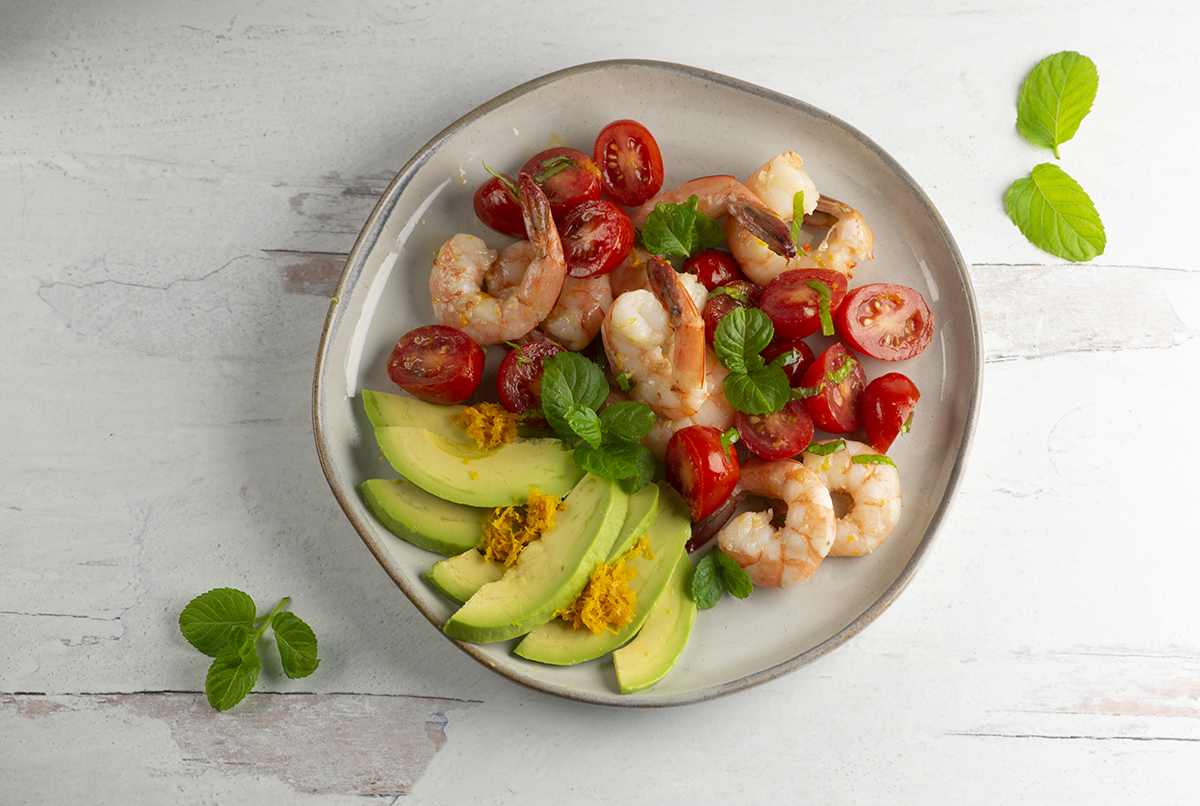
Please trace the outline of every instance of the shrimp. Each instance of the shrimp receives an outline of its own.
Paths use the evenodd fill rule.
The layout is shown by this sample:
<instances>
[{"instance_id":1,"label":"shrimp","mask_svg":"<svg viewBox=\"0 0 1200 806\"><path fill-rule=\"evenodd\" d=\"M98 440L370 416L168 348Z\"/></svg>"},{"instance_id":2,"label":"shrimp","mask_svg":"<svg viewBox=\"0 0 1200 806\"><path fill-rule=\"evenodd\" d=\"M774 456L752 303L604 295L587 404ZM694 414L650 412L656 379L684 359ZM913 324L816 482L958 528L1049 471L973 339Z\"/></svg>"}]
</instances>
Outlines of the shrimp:
<instances>
[{"instance_id":1,"label":"shrimp","mask_svg":"<svg viewBox=\"0 0 1200 806\"><path fill-rule=\"evenodd\" d=\"M575 278L567 275L564 279L561 291L555 305L540 324L540 330L571 351L580 351L592 341L599 332L604 316L612 302L613 295L608 275L598 275L586 278ZM535 247L528 241L521 241L505 249L485 273L484 288L487 294L501 300L509 298L518 288L526 267L533 258Z\"/></svg>"},{"instance_id":2,"label":"shrimp","mask_svg":"<svg viewBox=\"0 0 1200 806\"><path fill-rule=\"evenodd\" d=\"M820 195L811 179L802 168L802 159L794 152L789 151L771 159L750 176L744 185L776 215L789 223L793 217L793 200L796 192L803 192L804 224L828 231L822 243L814 250L792 257L783 257L756 234L730 220L726 220L725 231L729 248L749 279L763 286L783 271L800 268L822 268L837 271L850 279L858 262L873 259L873 234L860 213L842 202Z\"/></svg>"},{"instance_id":3,"label":"shrimp","mask_svg":"<svg viewBox=\"0 0 1200 806\"><path fill-rule=\"evenodd\" d=\"M764 587L789 588L811 577L834 543L835 517L830 493L816 473L794 459L772 461L752 460L742 467L739 485L745 492L784 502L786 509L784 525L778 528L771 525L773 511L743 513L721 529L717 537L719 547L743 568L755 584Z\"/></svg>"},{"instance_id":4,"label":"shrimp","mask_svg":"<svg viewBox=\"0 0 1200 806\"><path fill-rule=\"evenodd\" d=\"M852 457L862 455L879 455L870 445L850 440L844 440L845 447L824 456L809 452L803 453L803 464L818 474L831 493L846 496L849 500L848 510L836 522L836 537L829 556L860 556L876 549L900 521L901 497L898 471L894 465L885 463L852 463Z\"/></svg>"},{"instance_id":5,"label":"shrimp","mask_svg":"<svg viewBox=\"0 0 1200 806\"><path fill-rule=\"evenodd\" d=\"M698 198L697 209L714 219L728 216L770 249L784 256L795 257L797 253L788 225L774 213L751 191L728 174L691 179L673 190L662 192L629 214L636 229L642 229L648 216L659 203L683 203L694 195Z\"/></svg>"},{"instance_id":6,"label":"shrimp","mask_svg":"<svg viewBox=\"0 0 1200 806\"><path fill-rule=\"evenodd\" d=\"M497 260L497 254L478 238L467 234L456 235L445 243L438 252L430 278L430 288L435 315L440 324L458 328L482 346L504 343L527 335L549 314L558 300L566 273L566 264L560 240L546 197L529 176L522 173L519 177L521 203L527 231L531 236L527 246L509 253L507 273L523 261L521 276L510 296L501 300L484 290L485 277Z\"/></svg>"},{"instance_id":7,"label":"shrimp","mask_svg":"<svg viewBox=\"0 0 1200 806\"><path fill-rule=\"evenodd\" d=\"M706 345L703 320L699 311L707 293L694 277L677 274L666 260L653 255L647 267L652 291L642 289L626 292L615 299L604 319L601 329L606 354L614 371L629 381L631 398L647 403L656 414L672 419L695 415L708 396L706 385Z\"/></svg>"}]
</instances>

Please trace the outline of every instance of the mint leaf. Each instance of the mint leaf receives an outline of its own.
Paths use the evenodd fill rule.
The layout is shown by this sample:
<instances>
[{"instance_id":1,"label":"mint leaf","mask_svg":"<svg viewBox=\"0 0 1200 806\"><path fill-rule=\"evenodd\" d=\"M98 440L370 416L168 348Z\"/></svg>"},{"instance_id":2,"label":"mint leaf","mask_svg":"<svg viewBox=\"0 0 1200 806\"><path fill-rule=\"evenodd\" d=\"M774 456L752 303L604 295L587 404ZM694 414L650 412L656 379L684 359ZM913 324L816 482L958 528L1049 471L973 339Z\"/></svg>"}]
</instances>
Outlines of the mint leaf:
<instances>
[{"instance_id":1,"label":"mint leaf","mask_svg":"<svg viewBox=\"0 0 1200 806\"><path fill-rule=\"evenodd\" d=\"M652 254L687 257L698 251L716 246L724 240L724 232L722 226L698 209L698 197L693 195L685 202L675 204L659 203L647 217L641 231L642 247Z\"/></svg>"},{"instance_id":2,"label":"mint leaf","mask_svg":"<svg viewBox=\"0 0 1200 806\"><path fill-rule=\"evenodd\" d=\"M835 331L831 315L831 291L825 283L819 280L809 280L805 284L817 292L819 299L819 318L822 330L822 335L829 336L835 335Z\"/></svg>"},{"instance_id":3,"label":"mint leaf","mask_svg":"<svg viewBox=\"0 0 1200 806\"><path fill-rule=\"evenodd\" d=\"M315 671L320 662L317 656L317 639L312 629L302 619L290 612L285 611L276 614L271 623L285 674L290 678L300 678L308 676Z\"/></svg>"},{"instance_id":4,"label":"mint leaf","mask_svg":"<svg viewBox=\"0 0 1200 806\"><path fill-rule=\"evenodd\" d=\"M771 414L781 409L791 398L791 391L786 374L780 367L773 364L761 367L748 373L730 372L723 381L723 391L728 401L734 408L747 414L760 415Z\"/></svg>"},{"instance_id":5,"label":"mint leaf","mask_svg":"<svg viewBox=\"0 0 1200 806\"><path fill-rule=\"evenodd\" d=\"M656 419L654 412L645 403L633 401L622 401L609 406L599 412L599 418L606 441L637 442L646 436L654 426Z\"/></svg>"},{"instance_id":6,"label":"mint leaf","mask_svg":"<svg viewBox=\"0 0 1200 806\"><path fill-rule=\"evenodd\" d=\"M723 587L731 594L737 598L744 599L752 592L753 584L747 572L734 560L728 554L717 548L711 556L715 557L717 572Z\"/></svg>"},{"instance_id":7,"label":"mint leaf","mask_svg":"<svg viewBox=\"0 0 1200 806\"><path fill-rule=\"evenodd\" d=\"M1073 137L1083 119L1089 112L1097 94L1098 74L1094 63L1087 57L1072 51L1065 51L1045 58L1034 67L1023 84L1018 101L1017 127L1024 136L1037 145L1052 149L1059 159L1058 147Z\"/></svg>"},{"instance_id":8,"label":"mint leaf","mask_svg":"<svg viewBox=\"0 0 1200 806\"><path fill-rule=\"evenodd\" d=\"M561 352L544 359L541 391L543 411L548 422L554 430L564 437L582 437L573 431L568 416L568 410L577 403L594 411L600 407L607 397L609 389L602 371L593 363L581 355L571 352Z\"/></svg>"},{"instance_id":9,"label":"mint leaf","mask_svg":"<svg viewBox=\"0 0 1200 806\"><path fill-rule=\"evenodd\" d=\"M723 365L733 373L745 373L764 365L760 354L773 338L773 326L768 316L758 308L736 308L721 319L714 333L714 350Z\"/></svg>"},{"instance_id":10,"label":"mint leaf","mask_svg":"<svg viewBox=\"0 0 1200 806\"><path fill-rule=\"evenodd\" d=\"M1043 163L1034 167L1029 177L1016 180L1010 188L1006 200L1007 214L1030 242L1053 255L1072 261L1087 261L1103 253L1106 242L1104 227L1092 201L1081 187L1061 169L1051 163Z\"/></svg>"},{"instance_id":11,"label":"mint leaf","mask_svg":"<svg viewBox=\"0 0 1200 806\"><path fill-rule=\"evenodd\" d=\"M603 437L601 422L596 412L582 403L574 403L569 406L564 413L564 419L571 433L587 442L591 447L599 447Z\"/></svg>"},{"instance_id":12,"label":"mint leaf","mask_svg":"<svg viewBox=\"0 0 1200 806\"><path fill-rule=\"evenodd\" d=\"M251 631L256 620L255 605L251 597L242 591L231 588L216 588L194 598L182 611L179 618L179 624L182 634L193 646L210 657L217 657L232 645L234 632L239 626Z\"/></svg>"},{"instance_id":13,"label":"mint leaf","mask_svg":"<svg viewBox=\"0 0 1200 806\"><path fill-rule=\"evenodd\" d=\"M637 490L651 481L654 472L655 462L653 456L646 447L634 442L617 442L594 448L586 444L580 444L575 448L574 457L576 463L584 470L600 477L615 479L630 479L629 489Z\"/></svg>"},{"instance_id":14,"label":"mint leaf","mask_svg":"<svg viewBox=\"0 0 1200 806\"><path fill-rule=\"evenodd\" d=\"M232 644L218 655L211 665L206 678L206 695L211 706L219 711L228 710L241 701L255 685L262 664L255 647L257 636L245 627L238 626L232 629Z\"/></svg>"},{"instance_id":15,"label":"mint leaf","mask_svg":"<svg viewBox=\"0 0 1200 806\"><path fill-rule=\"evenodd\" d=\"M804 192L801 190L795 193L793 199L793 212L790 227L790 232L792 239L796 246L798 254L802 255L805 254L800 248L803 222L804 216Z\"/></svg>"},{"instance_id":16,"label":"mint leaf","mask_svg":"<svg viewBox=\"0 0 1200 806\"><path fill-rule=\"evenodd\" d=\"M717 577L716 561L710 553L704 557L697 563L693 575L690 589L691 597L699 609L708 609L714 607L719 601L723 594L723 588Z\"/></svg>"}]
</instances>

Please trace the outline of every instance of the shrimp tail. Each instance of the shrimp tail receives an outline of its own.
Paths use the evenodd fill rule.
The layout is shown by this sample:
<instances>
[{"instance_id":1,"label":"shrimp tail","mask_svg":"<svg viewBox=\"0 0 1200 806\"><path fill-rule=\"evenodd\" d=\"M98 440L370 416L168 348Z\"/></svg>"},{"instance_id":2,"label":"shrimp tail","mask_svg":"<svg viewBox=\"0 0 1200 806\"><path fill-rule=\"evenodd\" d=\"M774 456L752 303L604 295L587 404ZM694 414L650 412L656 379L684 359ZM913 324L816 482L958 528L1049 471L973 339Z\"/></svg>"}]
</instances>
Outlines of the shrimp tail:
<instances>
[{"instance_id":1,"label":"shrimp tail","mask_svg":"<svg viewBox=\"0 0 1200 806\"><path fill-rule=\"evenodd\" d=\"M527 173L521 173L517 176L522 213L528 238L537 248L539 252L557 256L561 262L562 250L561 242L552 214L550 204L543 191Z\"/></svg>"},{"instance_id":2,"label":"shrimp tail","mask_svg":"<svg viewBox=\"0 0 1200 806\"><path fill-rule=\"evenodd\" d=\"M787 258L795 257L797 253L796 246L791 235L790 226L764 207L744 198L731 198L727 204L729 213L739 224L766 244L773 252Z\"/></svg>"}]
</instances>

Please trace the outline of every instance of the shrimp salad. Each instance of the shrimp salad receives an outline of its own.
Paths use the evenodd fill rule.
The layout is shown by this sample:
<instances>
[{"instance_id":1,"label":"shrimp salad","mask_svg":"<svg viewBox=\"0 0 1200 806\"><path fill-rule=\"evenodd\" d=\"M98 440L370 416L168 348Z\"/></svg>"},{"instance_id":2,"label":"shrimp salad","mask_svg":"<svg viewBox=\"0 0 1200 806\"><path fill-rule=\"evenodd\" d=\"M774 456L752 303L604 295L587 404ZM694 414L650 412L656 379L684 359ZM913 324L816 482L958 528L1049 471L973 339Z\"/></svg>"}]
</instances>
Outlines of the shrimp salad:
<instances>
[{"instance_id":1,"label":"shrimp salad","mask_svg":"<svg viewBox=\"0 0 1200 806\"><path fill-rule=\"evenodd\" d=\"M856 280L873 261L874 234L864 216L848 203L823 195L793 150L770 157L747 177L704 176L664 190L663 158L650 131L628 119L604 128L590 152L559 147L535 155L512 176L494 172L473 196L476 215L495 235L450 234L433 261L428 282L436 322L405 334L389 361L388 375L403 389L424 400L453 405L472 399L497 400L521 422L546 428L541 375L560 352L576 353L600 368L608 388L598 411L625 403L649 410L644 431L633 440L653 457L656 476L675 487L690 511L693 555L722 552L758 587L789 588L809 579L827 557L859 557L877 550L901 519L900 471L886 453L911 422L920 391L901 371L867 378L860 355L896 364L918 357L932 339L934 319L919 291L881 279ZM510 351L497 373L495 395L482 384L481 347ZM815 354L809 337L821 344L831 344Z\"/></svg>"}]
</instances>

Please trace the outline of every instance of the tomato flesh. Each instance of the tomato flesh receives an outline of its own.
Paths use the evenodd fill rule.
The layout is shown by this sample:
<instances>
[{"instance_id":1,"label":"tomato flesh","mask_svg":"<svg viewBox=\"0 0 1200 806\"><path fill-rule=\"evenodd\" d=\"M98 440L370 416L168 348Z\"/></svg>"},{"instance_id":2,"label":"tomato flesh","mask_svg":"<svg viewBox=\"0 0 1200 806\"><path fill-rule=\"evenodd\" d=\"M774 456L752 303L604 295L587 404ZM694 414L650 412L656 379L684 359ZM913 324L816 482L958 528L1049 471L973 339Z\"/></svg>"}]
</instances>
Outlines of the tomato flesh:
<instances>
[{"instance_id":1,"label":"tomato flesh","mask_svg":"<svg viewBox=\"0 0 1200 806\"><path fill-rule=\"evenodd\" d=\"M589 155L579 150L567 147L556 147L540 152L526 162L520 172L528 174L546 195L555 222L561 227L566 214L574 207L584 202L599 199L602 192L600 172L596 164Z\"/></svg>"},{"instance_id":2,"label":"tomato flesh","mask_svg":"<svg viewBox=\"0 0 1200 806\"><path fill-rule=\"evenodd\" d=\"M710 292L719 287L731 284L736 281L748 281L736 260L730 253L716 250L702 250L686 258L682 265L683 271L694 274Z\"/></svg>"},{"instance_id":3,"label":"tomato flesh","mask_svg":"<svg viewBox=\"0 0 1200 806\"><path fill-rule=\"evenodd\" d=\"M475 393L481 381L484 364L484 353L480 346L467 335L451 327L440 325L429 325L416 328L399 339L388 360L386 370L392 381L415 397L430 402L444 404L460 403Z\"/></svg>"},{"instance_id":4,"label":"tomato flesh","mask_svg":"<svg viewBox=\"0 0 1200 806\"><path fill-rule=\"evenodd\" d=\"M802 379L802 386L820 389L813 395L803 399L816 427L828 433L841 434L855 430L861 423L860 399L866 384L866 376L860 362L841 343L835 343L817 357Z\"/></svg>"},{"instance_id":5,"label":"tomato flesh","mask_svg":"<svg viewBox=\"0 0 1200 806\"><path fill-rule=\"evenodd\" d=\"M842 304L846 294L847 283L845 275L831 270L812 268L788 270L775 277L764 287L760 307L771 318L777 336L795 339L807 337L821 330L820 309L821 293L808 283L822 283L830 292L829 306L831 316Z\"/></svg>"},{"instance_id":6,"label":"tomato flesh","mask_svg":"<svg viewBox=\"0 0 1200 806\"><path fill-rule=\"evenodd\" d=\"M627 213L609 200L599 199L581 203L570 210L564 218L560 234L567 266L567 274L579 279L608 273L622 263L633 248L635 237L634 227Z\"/></svg>"},{"instance_id":7,"label":"tomato flesh","mask_svg":"<svg viewBox=\"0 0 1200 806\"><path fill-rule=\"evenodd\" d=\"M755 455L765 460L775 460L789 458L799 453L812 442L815 428L812 418L802 400L789 401L779 412L766 415L750 415L739 411L734 420L742 444Z\"/></svg>"},{"instance_id":8,"label":"tomato flesh","mask_svg":"<svg viewBox=\"0 0 1200 806\"><path fill-rule=\"evenodd\" d=\"M813 351L806 342L800 339L791 339L775 337L761 353L763 360L769 363L785 353L794 352L790 359L785 362L782 367L788 379L789 386L795 388L803 385L803 377L809 366L814 362L815 358Z\"/></svg>"},{"instance_id":9,"label":"tomato flesh","mask_svg":"<svg viewBox=\"0 0 1200 806\"><path fill-rule=\"evenodd\" d=\"M735 281L721 287L720 292L711 294L703 305L702 316L705 327L705 336L709 346L712 347L716 329L722 319L737 308L756 307L760 294L758 286L748 281Z\"/></svg>"},{"instance_id":10,"label":"tomato flesh","mask_svg":"<svg viewBox=\"0 0 1200 806\"><path fill-rule=\"evenodd\" d=\"M618 203L627 206L639 206L659 192L664 180L664 166L660 150L654 138L646 127L636 121L625 119L609 123L598 135L593 150L594 161L599 168L604 193Z\"/></svg>"},{"instance_id":11,"label":"tomato flesh","mask_svg":"<svg viewBox=\"0 0 1200 806\"><path fill-rule=\"evenodd\" d=\"M505 356L498 367L496 379L497 392L501 403L510 413L523 414L533 409L541 408L541 384L544 360L548 357L566 350L556 342L547 340L532 342L512 348ZM529 418L529 423L548 429L550 425L542 418Z\"/></svg>"},{"instance_id":12,"label":"tomato flesh","mask_svg":"<svg viewBox=\"0 0 1200 806\"><path fill-rule=\"evenodd\" d=\"M877 377L868 384L862 396L862 409L863 425L871 445L881 453L886 453L898 435L905 429L909 419L920 397L917 387L908 377L900 373L893 372Z\"/></svg>"},{"instance_id":13,"label":"tomato flesh","mask_svg":"<svg viewBox=\"0 0 1200 806\"><path fill-rule=\"evenodd\" d=\"M693 425L681 429L672 435L667 447L665 458L667 480L681 495L688 504L693 522L701 521L719 509L733 491L740 476L740 465L732 446L727 450L722 443L722 433L715 428L701 425Z\"/></svg>"},{"instance_id":14,"label":"tomato flesh","mask_svg":"<svg viewBox=\"0 0 1200 806\"><path fill-rule=\"evenodd\" d=\"M518 198L510 188L515 188L516 184L506 176L492 176L477 189L473 197L473 205L475 213L482 223L494 230L508 236L523 239L527 237L523 214Z\"/></svg>"},{"instance_id":15,"label":"tomato flesh","mask_svg":"<svg viewBox=\"0 0 1200 806\"><path fill-rule=\"evenodd\" d=\"M835 317L835 324L838 335L845 343L857 351L881 360L894 361L904 360L920 354L932 340L934 319L922 295L910 287L893 284L872 284L859 287L850 292Z\"/></svg>"}]
</instances>

